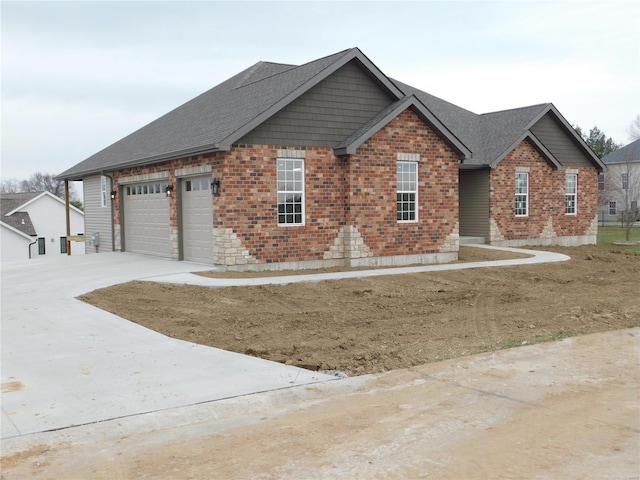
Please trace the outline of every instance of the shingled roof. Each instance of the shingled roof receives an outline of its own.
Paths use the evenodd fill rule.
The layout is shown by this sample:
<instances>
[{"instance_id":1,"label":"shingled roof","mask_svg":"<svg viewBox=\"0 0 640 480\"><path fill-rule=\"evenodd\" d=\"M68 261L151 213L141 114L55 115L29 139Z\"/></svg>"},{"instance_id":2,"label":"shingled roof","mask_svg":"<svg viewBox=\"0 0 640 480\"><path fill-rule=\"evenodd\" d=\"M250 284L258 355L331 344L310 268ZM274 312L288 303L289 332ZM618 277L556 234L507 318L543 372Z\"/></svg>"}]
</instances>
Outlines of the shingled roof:
<instances>
[{"instance_id":1,"label":"shingled roof","mask_svg":"<svg viewBox=\"0 0 640 480\"><path fill-rule=\"evenodd\" d=\"M603 157L602 162L606 164L629 163L640 163L640 139L639 139Z\"/></svg>"},{"instance_id":2,"label":"shingled roof","mask_svg":"<svg viewBox=\"0 0 640 480\"><path fill-rule=\"evenodd\" d=\"M79 180L84 176L136 165L142 165L215 151L229 150L232 144L350 61L357 61L396 101L334 147L337 153L352 153L355 144L383 126L398 105L410 106L419 112L422 118L438 131L463 159L462 167L493 167L523 139L529 137L552 164L558 162L536 140L529 130L535 121L548 111L558 112L551 104L543 104L481 115L476 114L399 81L387 77L356 47L299 66L266 62L259 62L200 95L58 175L60 179Z\"/></svg>"},{"instance_id":3,"label":"shingled roof","mask_svg":"<svg viewBox=\"0 0 640 480\"><path fill-rule=\"evenodd\" d=\"M25 204L42 194L42 192L28 192L24 193L8 193L0 194L0 220L6 224L27 235L31 236L35 236L36 232L28 213L17 211Z\"/></svg>"}]
</instances>

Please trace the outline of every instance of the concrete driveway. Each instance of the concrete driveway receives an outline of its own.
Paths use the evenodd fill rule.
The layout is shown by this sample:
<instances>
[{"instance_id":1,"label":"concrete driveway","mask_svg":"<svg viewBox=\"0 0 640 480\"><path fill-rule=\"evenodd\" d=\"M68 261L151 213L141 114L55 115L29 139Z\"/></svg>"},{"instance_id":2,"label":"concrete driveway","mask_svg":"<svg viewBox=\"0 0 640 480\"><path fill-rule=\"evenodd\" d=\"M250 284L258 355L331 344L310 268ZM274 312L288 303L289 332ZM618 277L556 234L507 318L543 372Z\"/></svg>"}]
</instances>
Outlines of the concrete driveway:
<instances>
[{"instance_id":1,"label":"concrete driveway","mask_svg":"<svg viewBox=\"0 0 640 480\"><path fill-rule=\"evenodd\" d=\"M52 257L2 264L1 281L2 348L1 357L2 408L1 437L5 438L85 424L215 400L334 379L335 377L166 337L75 299L80 294L114 284L161 275L212 269L207 266L122 253Z\"/></svg>"}]
</instances>

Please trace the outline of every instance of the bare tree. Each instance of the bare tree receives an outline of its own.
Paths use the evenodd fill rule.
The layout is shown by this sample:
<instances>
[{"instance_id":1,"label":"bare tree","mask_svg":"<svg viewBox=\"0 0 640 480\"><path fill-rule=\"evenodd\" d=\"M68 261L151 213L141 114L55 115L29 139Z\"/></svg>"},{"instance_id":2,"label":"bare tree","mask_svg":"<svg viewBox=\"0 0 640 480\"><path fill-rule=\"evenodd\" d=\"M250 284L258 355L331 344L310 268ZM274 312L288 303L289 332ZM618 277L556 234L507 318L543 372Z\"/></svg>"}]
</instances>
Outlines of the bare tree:
<instances>
[{"instance_id":1,"label":"bare tree","mask_svg":"<svg viewBox=\"0 0 640 480\"><path fill-rule=\"evenodd\" d=\"M628 136L630 141L632 142L636 140L640 139L640 114L636 116L636 117L627 130Z\"/></svg>"},{"instance_id":2,"label":"bare tree","mask_svg":"<svg viewBox=\"0 0 640 480\"><path fill-rule=\"evenodd\" d=\"M619 208L618 218L623 226L626 229L625 238L626 243L630 241L630 234L634 225L640 218L640 212L639 208L640 200L640 162L631 162L631 157L628 162L610 165L606 180L606 185L602 194L608 201L615 200Z\"/></svg>"},{"instance_id":3,"label":"bare tree","mask_svg":"<svg viewBox=\"0 0 640 480\"><path fill-rule=\"evenodd\" d=\"M21 190L21 181L16 179L12 178L10 179L0 181L0 193L19 193Z\"/></svg>"}]
</instances>

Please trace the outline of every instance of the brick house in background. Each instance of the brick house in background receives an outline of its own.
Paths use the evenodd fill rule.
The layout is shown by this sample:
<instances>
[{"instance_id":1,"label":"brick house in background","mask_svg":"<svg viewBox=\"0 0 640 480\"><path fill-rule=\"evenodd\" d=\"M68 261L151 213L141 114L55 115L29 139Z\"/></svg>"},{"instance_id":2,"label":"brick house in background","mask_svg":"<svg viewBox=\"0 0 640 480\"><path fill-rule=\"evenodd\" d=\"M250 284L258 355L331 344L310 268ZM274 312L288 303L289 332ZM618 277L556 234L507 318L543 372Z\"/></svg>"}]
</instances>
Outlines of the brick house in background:
<instances>
[{"instance_id":1,"label":"brick house in background","mask_svg":"<svg viewBox=\"0 0 640 480\"><path fill-rule=\"evenodd\" d=\"M299 66L260 62L62 173L58 178L84 181L86 237L100 233L99 245L88 244L86 252L119 250L246 269L312 268L341 265L370 266L455 261L461 235L480 237L491 244L594 244L597 226L597 174L603 166L551 103L479 116L385 76L360 50L354 48Z\"/></svg>"}]
</instances>

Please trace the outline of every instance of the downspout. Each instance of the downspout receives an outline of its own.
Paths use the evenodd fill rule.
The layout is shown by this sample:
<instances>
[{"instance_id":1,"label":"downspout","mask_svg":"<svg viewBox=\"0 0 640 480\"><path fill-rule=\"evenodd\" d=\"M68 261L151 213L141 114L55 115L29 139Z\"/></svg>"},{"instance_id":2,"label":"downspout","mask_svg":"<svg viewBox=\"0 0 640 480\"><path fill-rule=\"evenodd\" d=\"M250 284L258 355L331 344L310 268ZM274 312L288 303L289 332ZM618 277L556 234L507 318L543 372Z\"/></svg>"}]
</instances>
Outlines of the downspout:
<instances>
[{"instance_id":1,"label":"downspout","mask_svg":"<svg viewBox=\"0 0 640 480\"><path fill-rule=\"evenodd\" d=\"M115 251L115 234L114 211L114 199L109 196L110 200L111 218L111 233L112 247L112 251ZM101 174L106 177L110 179L110 191L114 191L114 181L113 176L103 172Z\"/></svg>"},{"instance_id":2,"label":"downspout","mask_svg":"<svg viewBox=\"0 0 640 480\"><path fill-rule=\"evenodd\" d=\"M31 258L31 246L37 243L37 237L33 242L28 245L28 256L30 260Z\"/></svg>"}]
</instances>

